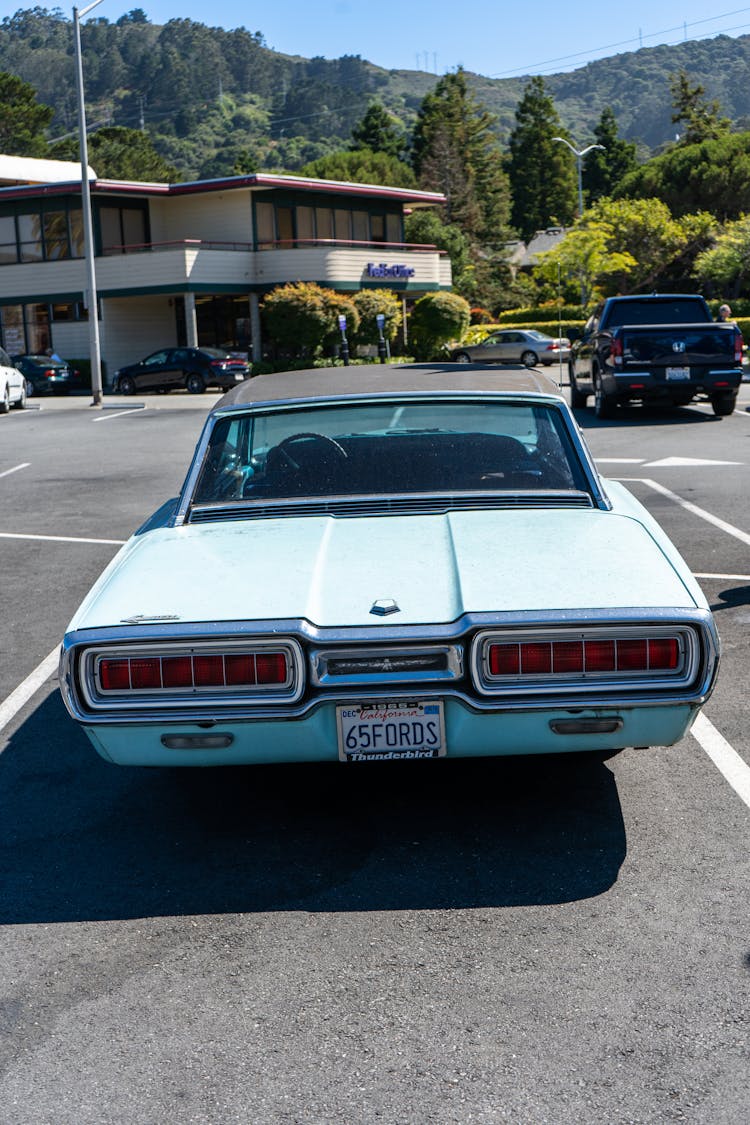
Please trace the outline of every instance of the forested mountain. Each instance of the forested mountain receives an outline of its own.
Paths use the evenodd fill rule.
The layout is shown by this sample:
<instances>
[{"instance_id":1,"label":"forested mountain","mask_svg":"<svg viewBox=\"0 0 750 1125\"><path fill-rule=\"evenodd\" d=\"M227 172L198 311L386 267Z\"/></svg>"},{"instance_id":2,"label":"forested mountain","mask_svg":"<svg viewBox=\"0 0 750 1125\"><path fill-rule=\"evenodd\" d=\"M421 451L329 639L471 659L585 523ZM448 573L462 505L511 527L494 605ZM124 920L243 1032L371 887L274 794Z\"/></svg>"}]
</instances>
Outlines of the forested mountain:
<instances>
[{"instance_id":1,"label":"forested mountain","mask_svg":"<svg viewBox=\"0 0 750 1125\"><path fill-rule=\"evenodd\" d=\"M411 130L424 95L435 86L436 76L418 71L384 70L355 55L332 60L288 56L266 48L261 31L223 30L187 20L173 20L163 26L151 24L143 10L137 8L114 23L91 17L81 25L89 127L105 123L147 129L158 152L186 178L218 176L237 170L291 170L348 144L352 129L375 99ZM544 78L563 125L579 142L589 141L603 108L612 106L621 136L636 141L644 154L675 138L668 76L682 69L718 101L735 128L749 128L750 116L750 37L719 37L666 47L647 48L594 62L575 71ZM36 88L39 100L56 110L47 135L51 141L76 132L72 21L58 9L21 10L0 22L0 70L19 76ZM480 103L496 117L500 140L505 145L528 77L496 80L468 74L469 85Z\"/></svg>"}]
</instances>

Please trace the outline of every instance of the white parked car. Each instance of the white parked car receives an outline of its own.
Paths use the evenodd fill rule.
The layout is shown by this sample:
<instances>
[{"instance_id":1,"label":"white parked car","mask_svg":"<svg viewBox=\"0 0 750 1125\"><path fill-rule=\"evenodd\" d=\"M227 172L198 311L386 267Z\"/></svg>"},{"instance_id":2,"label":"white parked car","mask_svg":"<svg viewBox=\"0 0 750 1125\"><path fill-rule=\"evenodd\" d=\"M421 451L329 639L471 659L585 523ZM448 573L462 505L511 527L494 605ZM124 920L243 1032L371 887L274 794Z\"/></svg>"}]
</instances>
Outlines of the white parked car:
<instances>
[{"instance_id":1,"label":"white parked car","mask_svg":"<svg viewBox=\"0 0 750 1125\"><path fill-rule=\"evenodd\" d=\"M6 352L0 347L0 414L7 413L12 405L22 409L26 404L26 384L25 377L14 365Z\"/></svg>"}]
</instances>

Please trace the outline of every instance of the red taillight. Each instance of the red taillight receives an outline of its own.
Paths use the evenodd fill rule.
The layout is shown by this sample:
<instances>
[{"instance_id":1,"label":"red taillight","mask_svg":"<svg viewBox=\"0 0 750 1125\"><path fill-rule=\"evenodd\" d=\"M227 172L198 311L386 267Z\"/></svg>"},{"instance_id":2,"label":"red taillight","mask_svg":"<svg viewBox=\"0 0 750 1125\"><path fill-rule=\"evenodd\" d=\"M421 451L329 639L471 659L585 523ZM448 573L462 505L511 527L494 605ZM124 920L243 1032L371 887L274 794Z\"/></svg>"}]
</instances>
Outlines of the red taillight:
<instances>
[{"instance_id":1,"label":"red taillight","mask_svg":"<svg viewBox=\"0 0 750 1125\"><path fill-rule=\"evenodd\" d=\"M583 642L556 642L553 646L553 664L555 673L575 673L584 671Z\"/></svg>"},{"instance_id":2,"label":"red taillight","mask_svg":"<svg viewBox=\"0 0 750 1125\"><path fill-rule=\"evenodd\" d=\"M615 336L612 338L610 356L615 364L621 364L623 355L623 343L621 337Z\"/></svg>"},{"instance_id":3,"label":"red taillight","mask_svg":"<svg viewBox=\"0 0 750 1125\"><path fill-rule=\"evenodd\" d=\"M224 661L222 655L195 655L193 659L193 666L194 682L196 687L205 687L224 686Z\"/></svg>"},{"instance_id":4,"label":"red taillight","mask_svg":"<svg viewBox=\"0 0 750 1125\"><path fill-rule=\"evenodd\" d=\"M739 365L742 363L744 342L743 338L739 330L735 335L735 346L734 357L735 363Z\"/></svg>"},{"instance_id":5,"label":"red taillight","mask_svg":"<svg viewBox=\"0 0 750 1125\"><path fill-rule=\"evenodd\" d=\"M550 673L552 669L552 644L532 642L521 644L521 668L522 674L537 675Z\"/></svg>"},{"instance_id":6,"label":"red taillight","mask_svg":"<svg viewBox=\"0 0 750 1125\"><path fill-rule=\"evenodd\" d=\"M130 686L130 661L126 659L107 659L101 661L99 670L101 685L104 690L113 691L128 690Z\"/></svg>"},{"instance_id":7,"label":"red taillight","mask_svg":"<svg viewBox=\"0 0 750 1125\"><path fill-rule=\"evenodd\" d=\"M130 670L131 688L136 689L157 689L162 687L161 672L161 662L159 658L139 658L130 660Z\"/></svg>"},{"instance_id":8,"label":"red taillight","mask_svg":"<svg viewBox=\"0 0 750 1125\"><path fill-rule=\"evenodd\" d=\"M188 688L193 686L193 677L192 658L188 656L162 657L162 679L164 688Z\"/></svg>"},{"instance_id":9,"label":"red taillight","mask_svg":"<svg viewBox=\"0 0 750 1125\"><path fill-rule=\"evenodd\" d=\"M674 672L680 669L680 645L677 637L651 638L595 638L579 641L564 640L545 642L539 640L504 643L490 643L488 651L489 674L493 677L528 675L532 676L623 673Z\"/></svg>"},{"instance_id":10,"label":"red taillight","mask_svg":"<svg viewBox=\"0 0 750 1125\"><path fill-rule=\"evenodd\" d=\"M492 676L511 675L518 675L520 671L520 646L516 644L492 644L489 650L489 662L490 672Z\"/></svg>"},{"instance_id":11,"label":"red taillight","mask_svg":"<svg viewBox=\"0 0 750 1125\"><path fill-rule=\"evenodd\" d=\"M606 672L614 671L616 667L615 660L615 642L610 640L594 640L585 642L584 646L585 660L585 671Z\"/></svg>"},{"instance_id":12,"label":"red taillight","mask_svg":"<svg viewBox=\"0 0 750 1125\"><path fill-rule=\"evenodd\" d=\"M649 657L649 668L653 670L660 670L671 671L679 668L680 656L679 644L676 638L650 639L648 643Z\"/></svg>"},{"instance_id":13,"label":"red taillight","mask_svg":"<svg viewBox=\"0 0 750 1125\"><path fill-rule=\"evenodd\" d=\"M287 674L286 665L286 659L283 653L264 653L256 655L257 684L281 684L285 682Z\"/></svg>"},{"instance_id":14,"label":"red taillight","mask_svg":"<svg viewBox=\"0 0 750 1125\"><path fill-rule=\"evenodd\" d=\"M55 377L56 373L55 369L48 369L43 372L45 378L51 378Z\"/></svg>"},{"instance_id":15,"label":"red taillight","mask_svg":"<svg viewBox=\"0 0 750 1125\"><path fill-rule=\"evenodd\" d=\"M108 692L119 692L143 690L203 689L284 686L289 678L289 658L287 652L259 650L255 652L202 653L162 656L102 657L98 664L98 673L101 690Z\"/></svg>"}]
</instances>

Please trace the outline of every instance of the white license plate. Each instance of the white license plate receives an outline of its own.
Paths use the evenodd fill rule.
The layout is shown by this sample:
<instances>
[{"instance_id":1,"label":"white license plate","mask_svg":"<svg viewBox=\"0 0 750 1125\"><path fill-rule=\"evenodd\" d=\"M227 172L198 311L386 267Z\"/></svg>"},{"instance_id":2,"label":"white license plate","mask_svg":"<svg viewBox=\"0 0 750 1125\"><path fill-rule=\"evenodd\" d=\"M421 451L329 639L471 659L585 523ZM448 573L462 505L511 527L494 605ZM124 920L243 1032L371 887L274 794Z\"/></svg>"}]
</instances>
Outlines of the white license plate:
<instances>
[{"instance_id":1,"label":"white license plate","mask_svg":"<svg viewBox=\"0 0 750 1125\"><path fill-rule=\"evenodd\" d=\"M436 758L446 755L443 701L391 701L340 707L337 708L339 759L343 761L361 761Z\"/></svg>"},{"instance_id":2,"label":"white license plate","mask_svg":"<svg viewBox=\"0 0 750 1125\"><path fill-rule=\"evenodd\" d=\"M666 380L688 380L690 377L690 367L666 367Z\"/></svg>"}]
</instances>

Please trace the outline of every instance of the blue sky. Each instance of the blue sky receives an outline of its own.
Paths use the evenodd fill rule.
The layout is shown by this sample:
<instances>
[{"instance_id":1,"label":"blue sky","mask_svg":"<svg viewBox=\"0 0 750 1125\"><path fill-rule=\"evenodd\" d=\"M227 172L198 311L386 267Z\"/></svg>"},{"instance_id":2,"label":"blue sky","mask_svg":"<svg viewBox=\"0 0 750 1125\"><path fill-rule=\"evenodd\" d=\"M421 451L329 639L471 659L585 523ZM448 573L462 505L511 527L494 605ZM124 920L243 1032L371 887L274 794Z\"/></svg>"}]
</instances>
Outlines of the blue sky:
<instances>
[{"instance_id":1,"label":"blue sky","mask_svg":"<svg viewBox=\"0 0 750 1125\"><path fill-rule=\"evenodd\" d=\"M261 32L270 47L289 54L332 57L356 53L385 68L419 69L442 73L461 65L480 74L495 77L552 73L581 66L590 60L661 43L675 43L687 38L705 38L722 32L731 35L750 34L750 7L734 7L726 0L713 10L697 0L633 0L626 4L607 4L597 0L577 0L569 5L540 0L504 5L495 0L386 0L276 0L269 3L249 5L245 0L226 0L214 5L198 0L106 0L86 18L105 17L111 22L138 5L154 24L182 17L228 29L239 27ZM0 16L9 16L25 4L0 0ZM72 6L60 5L65 15L72 15Z\"/></svg>"}]
</instances>

